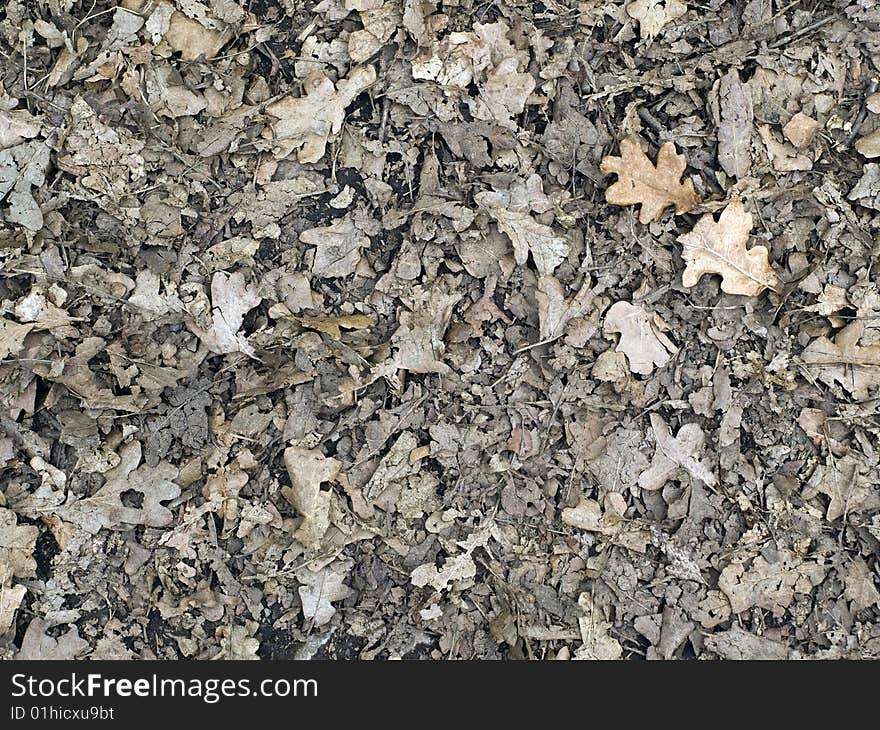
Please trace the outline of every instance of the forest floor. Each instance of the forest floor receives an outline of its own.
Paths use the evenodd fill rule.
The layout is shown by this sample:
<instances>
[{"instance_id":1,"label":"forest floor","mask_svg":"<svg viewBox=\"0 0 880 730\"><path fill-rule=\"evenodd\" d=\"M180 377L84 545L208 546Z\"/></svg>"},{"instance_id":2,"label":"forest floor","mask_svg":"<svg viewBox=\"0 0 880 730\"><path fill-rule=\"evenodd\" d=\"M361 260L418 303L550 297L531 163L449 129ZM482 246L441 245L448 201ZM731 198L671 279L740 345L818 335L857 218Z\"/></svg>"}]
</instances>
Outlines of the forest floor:
<instances>
[{"instance_id":1,"label":"forest floor","mask_svg":"<svg viewBox=\"0 0 880 730\"><path fill-rule=\"evenodd\" d=\"M880 658L880 92L880 4L874 0L563 0L486 2L471 0L7 0L0 11L0 658L284 658L557 659Z\"/></svg>"}]
</instances>

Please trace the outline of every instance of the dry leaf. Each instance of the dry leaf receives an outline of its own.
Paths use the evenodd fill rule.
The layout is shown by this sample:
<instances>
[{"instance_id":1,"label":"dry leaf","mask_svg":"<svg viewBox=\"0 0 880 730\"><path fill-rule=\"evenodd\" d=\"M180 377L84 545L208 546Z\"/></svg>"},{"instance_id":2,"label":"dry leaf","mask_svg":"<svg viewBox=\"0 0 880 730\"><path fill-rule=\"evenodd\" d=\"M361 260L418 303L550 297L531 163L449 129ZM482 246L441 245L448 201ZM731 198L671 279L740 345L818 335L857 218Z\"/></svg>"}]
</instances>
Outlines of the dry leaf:
<instances>
[{"instance_id":1,"label":"dry leaf","mask_svg":"<svg viewBox=\"0 0 880 730\"><path fill-rule=\"evenodd\" d=\"M375 82L377 73L372 65L354 67L346 79L340 80L335 86L332 80L320 72L313 73L304 82L305 97L286 97L268 106L266 112L279 120L272 125L273 139L278 143L275 154L276 158L282 159L298 148L297 159L302 163L316 163L324 156L329 137L340 132L345 116L345 110L358 95Z\"/></svg>"},{"instance_id":2,"label":"dry leaf","mask_svg":"<svg viewBox=\"0 0 880 730\"><path fill-rule=\"evenodd\" d=\"M542 342L556 338L562 335L566 326L571 320L582 317L589 312L594 312L594 294L585 281L581 289L566 301L562 284L553 276L544 276L539 278L536 292L539 320L539 337Z\"/></svg>"},{"instance_id":3,"label":"dry leaf","mask_svg":"<svg viewBox=\"0 0 880 730\"><path fill-rule=\"evenodd\" d=\"M641 204L639 219L643 224L659 220L665 208L674 204L676 214L688 212L699 201L691 180L680 182L687 164L684 155L677 155L673 142L666 142L659 148L656 167L643 152L638 138L627 138L620 142L621 157L606 156L601 160L600 169L603 174L616 173L619 179L606 190L606 201L617 206Z\"/></svg>"},{"instance_id":4,"label":"dry leaf","mask_svg":"<svg viewBox=\"0 0 880 730\"><path fill-rule=\"evenodd\" d=\"M320 451L291 446L284 451L284 461L292 486L281 490L282 494L294 507L303 518L302 523L292 536L310 550L319 545L330 524L329 518L333 497L331 492L321 490L321 484L335 480L340 471L341 463L335 459L324 456Z\"/></svg>"},{"instance_id":5,"label":"dry leaf","mask_svg":"<svg viewBox=\"0 0 880 730\"><path fill-rule=\"evenodd\" d=\"M308 567L297 572L297 577L302 585L298 589L305 618L313 620L316 626L321 626L329 622L336 612L331 602L343 600L351 594L351 589L343 583L348 571L343 561L338 561L313 573Z\"/></svg>"},{"instance_id":6,"label":"dry leaf","mask_svg":"<svg viewBox=\"0 0 880 730\"><path fill-rule=\"evenodd\" d=\"M11 510L0 507L0 567L5 566L10 571L10 576L15 576L21 578L30 578L36 575L36 563L34 557L35 543L40 531L37 527L30 525L18 525L15 513Z\"/></svg>"},{"instance_id":7,"label":"dry leaf","mask_svg":"<svg viewBox=\"0 0 880 730\"><path fill-rule=\"evenodd\" d=\"M732 69L721 78L719 86L720 122L718 126L718 161L722 168L728 175L740 178L748 176L751 165L751 138L754 115L752 97L748 86L742 83L737 69Z\"/></svg>"},{"instance_id":8,"label":"dry leaf","mask_svg":"<svg viewBox=\"0 0 880 730\"><path fill-rule=\"evenodd\" d=\"M304 327L326 333L335 339L341 339L342 335L340 328L357 330L366 329L374 325L376 321L374 317L366 315L351 315L320 317L316 316L309 317L305 316L301 317L290 315L289 318Z\"/></svg>"},{"instance_id":9,"label":"dry leaf","mask_svg":"<svg viewBox=\"0 0 880 730\"><path fill-rule=\"evenodd\" d=\"M476 574L476 565L471 557L470 552L465 552L445 559L443 566L439 568L432 563L421 565L414 569L411 574L411 582L418 587L431 586L437 592L449 589L450 583L472 579Z\"/></svg>"},{"instance_id":10,"label":"dry leaf","mask_svg":"<svg viewBox=\"0 0 880 730\"><path fill-rule=\"evenodd\" d=\"M515 260L519 265L525 265L530 251L540 276L550 276L556 268L568 255L570 247L566 239L554 233L552 228L535 220L531 213L543 213L552 209L555 205L543 191L541 178L535 174L524 181L513 185L506 191L485 191L474 195L474 200L494 218L500 230L507 235L513 244Z\"/></svg>"},{"instance_id":11,"label":"dry leaf","mask_svg":"<svg viewBox=\"0 0 880 730\"><path fill-rule=\"evenodd\" d=\"M802 112L797 112L783 128L783 134L796 148L801 149L810 145L815 137L816 133L821 126L818 122Z\"/></svg>"},{"instance_id":12,"label":"dry leaf","mask_svg":"<svg viewBox=\"0 0 880 730\"><path fill-rule=\"evenodd\" d=\"M847 565L845 573L845 586L844 595L847 600L851 601L851 611L855 613L869 607L880 604L880 594L875 584L876 578L874 573L869 568L865 561L860 558L856 557ZM0 623L0 629L2 629L2 623Z\"/></svg>"},{"instance_id":13,"label":"dry leaf","mask_svg":"<svg viewBox=\"0 0 880 730\"><path fill-rule=\"evenodd\" d=\"M846 455L840 459L830 460L827 464L817 466L803 493L804 499L811 499L819 493L827 495L830 499L826 515L827 521L833 521L852 513L867 512L880 509L880 486L871 470L867 469L854 455Z\"/></svg>"},{"instance_id":14,"label":"dry leaf","mask_svg":"<svg viewBox=\"0 0 880 730\"><path fill-rule=\"evenodd\" d=\"M752 225L752 217L740 201L734 201L725 208L716 224L711 214L702 216L691 232L677 238L683 246L682 256L687 265L681 279L684 287L694 287L705 273L720 274L722 278L721 289L726 293L755 296L766 288L777 290L780 281L769 263L767 248L759 245L747 250L747 245Z\"/></svg>"},{"instance_id":15,"label":"dry leaf","mask_svg":"<svg viewBox=\"0 0 880 730\"><path fill-rule=\"evenodd\" d=\"M204 329L193 322L188 324L189 328L200 338L211 351L220 354L239 352L254 356L254 350L244 335L238 334L243 322L245 314L263 301L255 287L246 284L243 273L239 272L228 274L224 272L216 272L211 281L211 326Z\"/></svg>"},{"instance_id":16,"label":"dry leaf","mask_svg":"<svg viewBox=\"0 0 880 730\"><path fill-rule=\"evenodd\" d=\"M333 222L330 226L305 230L300 235L300 242L317 246L311 270L314 275L335 278L352 275L361 259L361 249L369 247L370 239L356 223L350 214L344 218Z\"/></svg>"},{"instance_id":17,"label":"dry leaf","mask_svg":"<svg viewBox=\"0 0 880 730\"><path fill-rule=\"evenodd\" d=\"M611 306L605 315L604 328L605 333L620 333L620 340L615 350L626 355L632 372L644 375L650 375L656 367L662 367L669 361L677 349L657 325L661 321L657 315L649 313L642 305L634 305L628 302L620 301Z\"/></svg>"},{"instance_id":18,"label":"dry leaf","mask_svg":"<svg viewBox=\"0 0 880 730\"><path fill-rule=\"evenodd\" d=\"M81 638L77 626L71 626L66 633L60 635L57 639L46 633L52 627L41 618L35 617L30 622L21 643L21 648L15 658L19 660L38 660L45 661L50 660L67 661L81 658L89 652L89 642Z\"/></svg>"},{"instance_id":19,"label":"dry leaf","mask_svg":"<svg viewBox=\"0 0 880 730\"><path fill-rule=\"evenodd\" d=\"M399 327L391 338L392 344L396 349L394 364L397 368L422 373L433 372L448 374L452 371L441 359L445 350L444 335L451 319L454 306L464 294L450 275L443 275L429 287L419 286L413 287L410 297L402 300L410 311L402 310L398 314Z\"/></svg>"},{"instance_id":20,"label":"dry leaf","mask_svg":"<svg viewBox=\"0 0 880 730\"><path fill-rule=\"evenodd\" d=\"M718 579L719 589L728 597L733 613L738 614L753 607L762 608L772 612L775 617L781 617L792 601L796 593L809 594L825 577L825 568L816 563L805 562L792 553L780 549L777 562L769 563L761 554L755 558L750 568L746 568L744 564L732 564L725 567Z\"/></svg>"},{"instance_id":21,"label":"dry leaf","mask_svg":"<svg viewBox=\"0 0 880 730\"><path fill-rule=\"evenodd\" d=\"M15 626L15 615L27 592L25 585L12 585L12 579L13 575L12 568L3 562L0 557L0 641L9 640L10 630ZM2 540L2 534L0 534L0 540Z\"/></svg>"},{"instance_id":22,"label":"dry leaf","mask_svg":"<svg viewBox=\"0 0 880 730\"><path fill-rule=\"evenodd\" d=\"M679 0L636 0L625 7L629 16L639 21L640 38L653 38L661 31L664 26L682 16L687 12L687 5Z\"/></svg>"},{"instance_id":23,"label":"dry leaf","mask_svg":"<svg viewBox=\"0 0 880 730\"><path fill-rule=\"evenodd\" d=\"M673 438L669 427L660 415L652 413L650 417L656 443L656 450L650 467L641 474L638 482L640 487L647 490L661 490L680 468L684 468L691 476L710 486L715 486L716 480L709 466L701 458L706 435L697 423L689 423L681 426L676 436Z\"/></svg>"},{"instance_id":24,"label":"dry leaf","mask_svg":"<svg viewBox=\"0 0 880 730\"><path fill-rule=\"evenodd\" d=\"M140 442L134 441L119 449L120 464L104 474L106 482L94 495L76 500L54 510L64 520L75 524L92 534L96 534L102 529L126 529L133 525L144 525L150 527L165 527L173 521L173 513L161 502L178 498L182 489L171 480L178 476L179 469L167 462L160 462L155 466L141 465L142 448ZM127 506L123 499L124 495L132 490L142 495L141 506Z\"/></svg>"},{"instance_id":25,"label":"dry leaf","mask_svg":"<svg viewBox=\"0 0 880 730\"><path fill-rule=\"evenodd\" d=\"M875 131L861 137L855 142L855 147L857 151L865 157L871 159L880 157L880 129Z\"/></svg>"},{"instance_id":26,"label":"dry leaf","mask_svg":"<svg viewBox=\"0 0 880 730\"><path fill-rule=\"evenodd\" d=\"M837 334L833 342L823 335L815 339L802 351L801 360L824 382L832 386L836 381L849 391L857 401L868 399L869 390L880 384L880 345L859 346L858 342L865 330L865 323L856 319Z\"/></svg>"},{"instance_id":27,"label":"dry leaf","mask_svg":"<svg viewBox=\"0 0 880 730\"><path fill-rule=\"evenodd\" d=\"M774 169L780 172L803 171L811 170L813 164L810 158L799 154L793 146L779 140L768 124L758 126L758 131L766 148Z\"/></svg>"},{"instance_id":28,"label":"dry leaf","mask_svg":"<svg viewBox=\"0 0 880 730\"><path fill-rule=\"evenodd\" d=\"M596 660L613 661L621 658L623 651L618 641L609 632L613 627L602 615L601 609L597 607L590 592L583 592L579 595L578 604L584 615L578 618L578 623L581 634L582 644L574 653L574 658L580 660Z\"/></svg>"}]
</instances>

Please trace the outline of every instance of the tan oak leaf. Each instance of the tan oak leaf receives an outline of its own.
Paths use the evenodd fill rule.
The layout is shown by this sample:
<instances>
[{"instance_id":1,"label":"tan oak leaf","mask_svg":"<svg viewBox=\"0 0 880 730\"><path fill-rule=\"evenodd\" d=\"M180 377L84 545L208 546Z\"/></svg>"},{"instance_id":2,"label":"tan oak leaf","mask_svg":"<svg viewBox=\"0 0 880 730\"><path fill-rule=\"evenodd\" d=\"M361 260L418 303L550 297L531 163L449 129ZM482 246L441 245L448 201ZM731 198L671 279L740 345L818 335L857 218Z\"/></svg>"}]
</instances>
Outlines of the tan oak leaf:
<instances>
[{"instance_id":1,"label":"tan oak leaf","mask_svg":"<svg viewBox=\"0 0 880 730\"><path fill-rule=\"evenodd\" d=\"M664 366L678 349L660 329L662 322L657 315L650 313L641 305L634 305L628 302L620 301L611 306L605 316L604 329L606 333L620 333L620 340L615 350L626 355L632 372L648 376L655 368Z\"/></svg>"},{"instance_id":2,"label":"tan oak leaf","mask_svg":"<svg viewBox=\"0 0 880 730\"><path fill-rule=\"evenodd\" d=\"M868 399L869 390L880 384L880 345L859 346L858 342L865 329L864 322L857 320L848 325L838 333L833 341L824 336L818 337L807 346L801 355L801 359L811 370L815 371L818 378L830 386L837 382L845 388L858 400Z\"/></svg>"},{"instance_id":3,"label":"tan oak leaf","mask_svg":"<svg viewBox=\"0 0 880 730\"><path fill-rule=\"evenodd\" d=\"M376 70L372 65L352 68L347 78L335 83L321 72L314 72L304 81L305 97L286 97L268 106L265 111L277 120L272 126L273 138L278 144L274 157L281 160L296 149L298 162L305 164L317 162L324 156L328 139L340 131L345 117L345 110L358 95L376 81Z\"/></svg>"},{"instance_id":4,"label":"tan oak leaf","mask_svg":"<svg viewBox=\"0 0 880 730\"><path fill-rule=\"evenodd\" d=\"M181 489L173 480L178 476L178 468L167 462L160 462L154 467L141 463L142 449L140 442L134 441L119 449L120 464L105 473L106 482L94 495L76 500L55 510L64 520L78 525L91 534L96 534L102 529L124 529L132 525L144 525L148 527L164 527L172 522L174 514L161 502L174 499L180 495ZM140 506L130 506L123 498L132 491L141 494Z\"/></svg>"},{"instance_id":5,"label":"tan oak leaf","mask_svg":"<svg viewBox=\"0 0 880 730\"><path fill-rule=\"evenodd\" d=\"M658 220L667 207L674 206L676 214L689 212L699 201L691 180L680 181L687 164L684 155L676 154L673 142L665 142L658 151L656 166L643 152L639 137L631 137L621 141L620 146L621 157L607 156L601 160L600 169L603 174L616 173L619 179L606 190L606 201L615 205L641 205L639 220L644 224Z\"/></svg>"},{"instance_id":6,"label":"tan oak leaf","mask_svg":"<svg viewBox=\"0 0 880 730\"><path fill-rule=\"evenodd\" d=\"M640 38L653 38L661 31L664 26L682 16L687 12L687 5L679 0L637 0L625 6L629 16L639 21Z\"/></svg>"},{"instance_id":7,"label":"tan oak leaf","mask_svg":"<svg viewBox=\"0 0 880 730\"><path fill-rule=\"evenodd\" d=\"M333 492L321 490L321 483L334 481L340 472L341 464L337 459L324 456L320 451L291 446L284 451L284 462L293 486L281 488L282 494L296 509L303 518L302 523L292 536L309 549L317 547L330 525L330 514L333 503Z\"/></svg>"},{"instance_id":8,"label":"tan oak leaf","mask_svg":"<svg viewBox=\"0 0 880 730\"><path fill-rule=\"evenodd\" d=\"M661 489L682 467L693 477L710 486L717 482L711 470L701 458L705 440L705 435L701 427L695 423L689 423L681 426L676 436L672 436L671 430L661 416L652 412L651 421L656 443L656 451L651 464L639 477L639 487L650 491Z\"/></svg>"},{"instance_id":9,"label":"tan oak leaf","mask_svg":"<svg viewBox=\"0 0 880 730\"><path fill-rule=\"evenodd\" d=\"M825 518L830 522L851 513L868 512L880 509L880 487L868 468L852 455L847 455L841 458L817 467L803 492L804 499L811 499L819 493L827 495L830 499Z\"/></svg>"},{"instance_id":10,"label":"tan oak leaf","mask_svg":"<svg viewBox=\"0 0 880 730\"><path fill-rule=\"evenodd\" d=\"M683 247L682 257L687 264L681 280L685 287L694 287L704 274L720 274L722 278L721 289L726 293L755 296L765 289L777 289L780 283L777 275L769 263L769 252L765 246L758 246L748 249L747 245L752 225L752 217L741 202L735 200L725 208L716 223L711 214L702 216L692 231L677 238Z\"/></svg>"}]
</instances>

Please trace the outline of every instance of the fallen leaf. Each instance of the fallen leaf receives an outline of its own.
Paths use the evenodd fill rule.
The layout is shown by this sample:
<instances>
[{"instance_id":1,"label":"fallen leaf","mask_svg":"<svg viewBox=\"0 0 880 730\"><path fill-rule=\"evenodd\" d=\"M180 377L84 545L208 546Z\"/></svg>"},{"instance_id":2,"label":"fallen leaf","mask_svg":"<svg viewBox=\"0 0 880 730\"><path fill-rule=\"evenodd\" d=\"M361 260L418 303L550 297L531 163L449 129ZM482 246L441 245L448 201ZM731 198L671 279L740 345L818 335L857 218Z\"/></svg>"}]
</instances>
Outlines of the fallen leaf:
<instances>
[{"instance_id":1,"label":"fallen leaf","mask_svg":"<svg viewBox=\"0 0 880 730\"><path fill-rule=\"evenodd\" d=\"M687 5L679 0L637 0L626 6L627 15L639 21L640 38L653 38L661 31L664 26L684 15L687 11Z\"/></svg>"},{"instance_id":2,"label":"fallen leaf","mask_svg":"<svg viewBox=\"0 0 880 730\"><path fill-rule=\"evenodd\" d=\"M819 493L827 495L830 499L825 518L831 522L851 513L868 512L880 509L880 486L872 472L853 456L849 454L839 459L829 460L826 464L817 466L803 492L804 499L811 499Z\"/></svg>"},{"instance_id":3,"label":"fallen leaf","mask_svg":"<svg viewBox=\"0 0 880 730\"><path fill-rule=\"evenodd\" d=\"M476 574L476 566L469 552L464 552L445 559L442 567L439 568L432 563L421 565L414 569L411 574L411 582L418 587L431 586L437 592L449 589L451 583L473 579Z\"/></svg>"},{"instance_id":4,"label":"fallen leaf","mask_svg":"<svg viewBox=\"0 0 880 730\"><path fill-rule=\"evenodd\" d=\"M718 161L725 173L738 178L748 177L751 165L751 140L754 115L752 97L748 86L741 82L737 69L732 69L721 78L719 86L720 122L718 126Z\"/></svg>"},{"instance_id":5,"label":"fallen leaf","mask_svg":"<svg viewBox=\"0 0 880 730\"><path fill-rule=\"evenodd\" d=\"M81 658L89 652L90 647L89 642L81 638L77 626L71 626L66 633L62 634L56 639L46 632L52 627L40 617L33 617L30 622L21 643L21 648L16 656L16 660L48 660L67 661Z\"/></svg>"},{"instance_id":6,"label":"fallen leaf","mask_svg":"<svg viewBox=\"0 0 880 730\"><path fill-rule=\"evenodd\" d=\"M104 474L106 482L94 495L74 500L54 510L65 521L74 523L93 535L104 529L126 529L133 525L144 525L150 527L165 527L173 521L173 513L161 503L180 496L181 488L172 481L179 473L178 468L166 462L161 462L155 466L141 465L142 448L140 442L134 441L119 449L120 464ZM141 494L140 506L127 506L123 496L132 491Z\"/></svg>"},{"instance_id":7,"label":"fallen leaf","mask_svg":"<svg viewBox=\"0 0 880 730\"><path fill-rule=\"evenodd\" d=\"M400 312L398 316L399 326L390 340L396 349L394 364L397 368L421 373L434 372L448 375L452 369L440 359L445 351L444 335L451 319L454 305L462 298L463 292L455 285L455 281L450 275L444 275L428 287L419 285L413 288L410 296L403 299L403 304L409 308Z\"/></svg>"},{"instance_id":8,"label":"fallen leaf","mask_svg":"<svg viewBox=\"0 0 880 730\"><path fill-rule=\"evenodd\" d=\"M673 142L666 142L659 148L656 166L652 163L642 150L639 138L623 139L620 144L621 157L606 156L601 160L600 169L603 174L616 173L619 179L606 190L606 201L615 205L628 205L641 204L639 221L644 224L658 220L667 206L674 205L676 214L688 212L697 204L698 198L691 180L679 182L687 164L684 155L677 155Z\"/></svg>"},{"instance_id":9,"label":"fallen leaf","mask_svg":"<svg viewBox=\"0 0 880 730\"><path fill-rule=\"evenodd\" d=\"M313 73L304 82L305 97L286 97L268 106L265 112L279 120L272 125L272 138L277 144L275 155L278 159L286 157L294 150L298 150L297 158L302 164L318 162L324 155L329 137L340 132L345 115L345 110L358 95L375 82L377 73L372 65L353 67L346 79L340 80L335 86L332 80L320 72Z\"/></svg>"},{"instance_id":10,"label":"fallen leaf","mask_svg":"<svg viewBox=\"0 0 880 730\"><path fill-rule=\"evenodd\" d=\"M880 594L875 584L876 578L874 573L868 567L865 561L860 558L854 558L847 566L844 574L845 586L844 595L847 600L851 601L851 611L855 613L869 607L880 604Z\"/></svg>"},{"instance_id":11,"label":"fallen leaf","mask_svg":"<svg viewBox=\"0 0 880 730\"><path fill-rule=\"evenodd\" d=\"M36 576L36 564L34 556L36 540L39 534L38 528L32 525L18 525L15 513L11 510L0 507L0 569L4 566L10 571L10 576L22 578L31 578Z\"/></svg>"},{"instance_id":12,"label":"fallen leaf","mask_svg":"<svg viewBox=\"0 0 880 730\"><path fill-rule=\"evenodd\" d=\"M768 155L775 170L780 172L807 171L812 169L813 162L810 158L799 154L797 150L790 144L779 140L769 125L763 124L758 127L759 134L766 147Z\"/></svg>"},{"instance_id":13,"label":"fallen leaf","mask_svg":"<svg viewBox=\"0 0 880 730\"><path fill-rule=\"evenodd\" d=\"M705 435L701 427L695 423L683 424L674 438L668 425L659 414L653 413L650 416L656 443L656 450L650 467L641 474L638 482L640 487L649 491L662 489L681 467L685 469L693 478L698 479L708 486L715 486L716 480L710 468L701 458L705 440Z\"/></svg>"},{"instance_id":14,"label":"fallen leaf","mask_svg":"<svg viewBox=\"0 0 880 730\"><path fill-rule=\"evenodd\" d=\"M859 138L855 143L856 150L865 157L871 159L880 157L880 128Z\"/></svg>"},{"instance_id":15,"label":"fallen leaf","mask_svg":"<svg viewBox=\"0 0 880 730\"><path fill-rule=\"evenodd\" d=\"M538 306L539 324L539 337L542 342L561 336L565 330L566 326L571 320L582 317L589 312L594 312L594 294L585 281L581 289L570 298L566 300L561 283L554 276L541 276L538 281L536 296Z\"/></svg>"},{"instance_id":16,"label":"fallen leaf","mask_svg":"<svg viewBox=\"0 0 880 730\"><path fill-rule=\"evenodd\" d=\"M864 322L857 320L849 324L836 335L833 342L825 336L821 336L812 341L801 354L801 359L816 375L821 380L830 385L838 383L848 390L859 401L867 399L870 390L880 384L880 345L860 346L858 342L865 330Z\"/></svg>"},{"instance_id":17,"label":"fallen leaf","mask_svg":"<svg viewBox=\"0 0 880 730\"><path fill-rule=\"evenodd\" d=\"M705 273L720 274L722 278L721 288L724 292L749 296L756 296L766 288L776 290L781 283L769 263L769 252L764 245L746 249L752 226L752 217L740 201L734 201L723 210L717 223L710 213L701 217L692 231L677 238L683 247L682 255L687 265L681 279L684 287L694 287Z\"/></svg>"},{"instance_id":18,"label":"fallen leaf","mask_svg":"<svg viewBox=\"0 0 880 730\"><path fill-rule=\"evenodd\" d=\"M826 569L817 563L804 561L788 551L780 550L777 562L770 563L761 555L757 556L748 568L742 563L728 565L722 571L718 580L718 586L730 602L732 612L738 614L751 608L756 607L771 611L775 617L780 618L791 603L796 594L808 594L824 579Z\"/></svg>"},{"instance_id":19,"label":"fallen leaf","mask_svg":"<svg viewBox=\"0 0 880 730\"><path fill-rule=\"evenodd\" d=\"M284 451L284 462L291 481L291 487L281 489L282 494L304 519L292 536L308 549L314 549L319 545L330 524L329 516L333 497L332 492L321 490L321 484L335 480L341 469L341 461L324 456L320 451L291 446Z\"/></svg>"},{"instance_id":20,"label":"fallen leaf","mask_svg":"<svg viewBox=\"0 0 880 730\"><path fill-rule=\"evenodd\" d=\"M259 304L262 300L255 287L246 284L243 273L239 272L228 274L224 272L216 272L212 278L211 289L211 327L204 329L193 322L188 323L189 328L200 338L211 351L220 354L239 352L254 356L255 352L244 335L238 334L243 322L245 314Z\"/></svg>"},{"instance_id":21,"label":"fallen leaf","mask_svg":"<svg viewBox=\"0 0 880 730\"><path fill-rule=\"evenodd\" d=\"M809 146L815 137L816 133L821 126L818 122L802 112L797 112L783 128L783 134L796 148L801 149Z\"/></svg>"},{"instance_id":22,"label":"fallen leaf","mask_svg":"<svg viewBox=\"0 0 880 730\"><path fill-rule=\"evenodd\" d=\"M580 660L596 660L611 661L620 659L623 653L621 645L609 632L613 627L602 615L601 610L596 605L590 593L581 592L578 599L578 604L584 615L578 618L578 623L581 635L582 644L574 653L574 658Z\"/></svg>"},{"instance_id":23,"label":"fallen leaf","mask_svg":"<svg viewBox=\"0 0 880 730\"><path fill-rule=\"evenodd\" d=\"M333 602L343 600L351 594L351 589L343 583L348 571L343 568L341 563L337 562L315 572L307 568L297 572L297 577L301 584L298 590L305 618L313 620L316 626L322 626L329 622L336 612Z\"/></svg>"},{"instance_id":24,"label":"fallen leaf","mask_svg":"<svg viewBox=\"0 0 880 730\"><path fill-rule=\"evenodd\" d=\"M620 340L615 350L626 355L632 372L644 375L650 375L656 367L661 367L668 363L673 353L678 350L675 346L657 326L658 317L650 313L641 305L634 305L628 302L620 301L611 306L605 314L604 333L620 333Z\"/></svg>"},{"instance_id":25,"label":"fallen leaf","mask_svg":"<svg viewBox=\"0 0 880 730\"><path fill-rule=\"evenodd\" d=\"M0 640L6 640L11 639L10 630L14 628L15 622L15 615L27 592L26 586L20 584L12 585L13 572L11 567L4 563L0 557Z\"/></svg>"},{"instance_id":26,"label":"fallen leaf","mask_svg":"<svg viewBox=\"0 0 880 730\"><path fill-rule=\"evenodd\" d=\"M325 227L309 229L300 233L300 241L316 247L313 264L311 270L314 275L335 278L352 275L361 259L361 250L370 246L370 239L349 215Z\"/></svg>"},{"instance_id":27,"label":"fallen leaf","mask_svg":"<svg viewBox=\"0 0 880 730\"><path fill-rule=\"evenodd\" d=\"M528 179L513 185L506 191L485 191L474 195L475 202L485 209L495 220L499 228L512 242L516 263L525 265L530 251L540 276L550 276L556 268L568 255L570 247L565 238L554 233L552 228L534 219L532 213L543 213L553 209L553 203L543 191L541 177L532 174Z\"/></svg>"}]
</instances>

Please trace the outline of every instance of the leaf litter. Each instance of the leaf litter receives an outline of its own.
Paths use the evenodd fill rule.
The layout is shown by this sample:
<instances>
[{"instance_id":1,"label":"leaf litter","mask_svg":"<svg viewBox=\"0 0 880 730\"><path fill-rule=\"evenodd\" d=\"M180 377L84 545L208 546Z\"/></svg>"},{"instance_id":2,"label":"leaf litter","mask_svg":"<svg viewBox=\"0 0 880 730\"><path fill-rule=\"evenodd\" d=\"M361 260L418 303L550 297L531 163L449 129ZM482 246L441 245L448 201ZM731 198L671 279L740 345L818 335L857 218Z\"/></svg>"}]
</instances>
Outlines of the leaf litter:
<instances>
[{"instance_id":1,"label":"leaf litter","mask_svg":"<svg viewBox=\"0 0 880 730\"><path fill-rule=\"evenodd\" d=\"M876 46L880 7L874 0L828 4L753 0L506 3L321 0L317 2L8 0L0 26L0 657L125 659L390 658L687 659L878 658L880 652L880 498L877 408L880 401L880 301L876 246L880 201L880 103Z\"/></svg>"}]
</instances>

